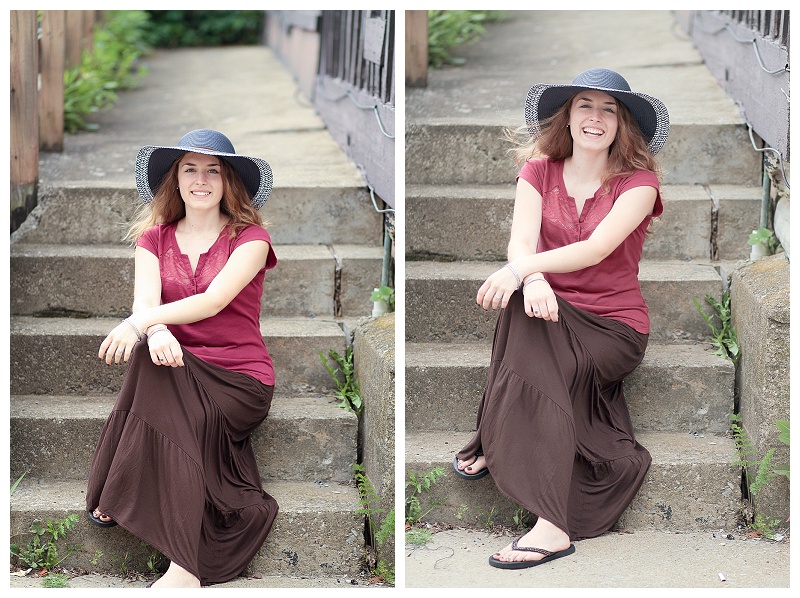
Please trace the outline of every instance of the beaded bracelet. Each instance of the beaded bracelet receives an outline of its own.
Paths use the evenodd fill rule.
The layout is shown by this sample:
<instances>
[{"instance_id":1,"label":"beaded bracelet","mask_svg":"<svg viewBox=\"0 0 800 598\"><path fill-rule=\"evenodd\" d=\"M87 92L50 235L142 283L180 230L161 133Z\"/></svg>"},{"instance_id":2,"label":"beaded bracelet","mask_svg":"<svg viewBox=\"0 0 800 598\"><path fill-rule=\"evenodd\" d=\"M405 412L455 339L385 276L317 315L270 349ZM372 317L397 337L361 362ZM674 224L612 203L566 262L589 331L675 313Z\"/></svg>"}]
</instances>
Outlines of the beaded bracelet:
<instances>
[{"instance_id":1,"label":"beaded bracelet","mask_svg":"<svg viewBox=\"0 0 800 598\"><path fill-rule=\"evenodd\" d=\"M132 327L135 332L137 336L137 340L142 340L143 336L141 332L138 329L129 319L129 318L123 319L125 323L126 322Z\"/></svg>"},{"instance_id":2,"label":"beaded bracelet","mask_svg":"<svg viewBox=\"0 0 800 598\"><path fill-rule=\"evenodd\" d=\"M517 272L510 263L509 263L505 265L510 269L514 276L516 280L517 284L516 289L519 289L522 283L519 275Z\"/></svg>"}]
</instances>

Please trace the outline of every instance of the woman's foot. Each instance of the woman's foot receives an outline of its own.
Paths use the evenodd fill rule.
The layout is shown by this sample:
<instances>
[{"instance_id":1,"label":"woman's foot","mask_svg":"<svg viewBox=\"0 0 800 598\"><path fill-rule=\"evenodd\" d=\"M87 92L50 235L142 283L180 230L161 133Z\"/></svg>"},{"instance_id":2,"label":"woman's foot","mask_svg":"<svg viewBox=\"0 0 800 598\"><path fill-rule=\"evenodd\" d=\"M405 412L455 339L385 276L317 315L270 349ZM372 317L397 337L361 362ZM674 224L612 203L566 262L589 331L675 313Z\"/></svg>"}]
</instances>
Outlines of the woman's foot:
<instances>
[{"instance_id":1,"label":"woman's foot","mask_svg":"<svg viewBox=\"0 0 800 598\"><path fill-rule=\"evenodd\" d=\"M98 526L103 527L112 527L118 524L112 518L106 515L97 509L87 511L90 522Z\"/></svg>"},{"instance_id":2,"label":"woman's foot","mask_svg":"<svg viewBox=\"0 0 800 598\"><path fill-rule=\"evenodd\" d=\"M453 464L455 472L461 477L469 479L478 479L488 474L485 455L479 453L473 457L461 460L456 457Z\"/></svg>"},{"instance_id":3,"label":"woman's foot","mask_svg":"<svg viewBox=\"0 0 800 598\"><path fill-rule=\"evenodd\" d=\"M518 547L535 548L552 553L557 553L570 548L570 540L568 534L550 522L540 518L529 532L516 541ZM493 555L494 560L507 563L512 562L529 562L543 560L547 555L542 553L518 550L514 550L512 543Z\"/></svg>"},{"instance_id":4,"label":"woman's foot","mask_svg":"<svg viewBox=\"0 0 800 598\"><path fill-rule=\"evenodd\" d=\"M168 571L160 578L147 587L160 588L197 588L201 587L200 580L188 571L171 561Z\"/></svg>"},{"instance_id":5,"label":"woman's foot","mask_svg":"<svg viewBox=\"0 0 800 598\"><path fill-rule=\"evenodd\" d=\"M470 475L475 475L486 468L486 458L482 455L476 455L471 459L459 460L459 469Z\"/></svg>"}]
</instances>

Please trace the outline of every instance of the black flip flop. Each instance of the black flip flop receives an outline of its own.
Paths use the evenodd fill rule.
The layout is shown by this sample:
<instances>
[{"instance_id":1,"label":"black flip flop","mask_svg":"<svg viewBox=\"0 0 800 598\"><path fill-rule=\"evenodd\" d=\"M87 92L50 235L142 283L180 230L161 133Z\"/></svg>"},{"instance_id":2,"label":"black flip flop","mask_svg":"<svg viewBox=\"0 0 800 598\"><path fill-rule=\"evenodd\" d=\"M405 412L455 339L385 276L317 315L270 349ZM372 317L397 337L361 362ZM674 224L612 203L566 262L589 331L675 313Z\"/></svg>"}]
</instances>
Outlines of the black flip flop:
<instances>
[{"instance_id":1,"label":"black flip flop","mask_svg":"<svg viewBox=\"0 0 800 598\"><path fill-rule=\"evenodd\" d=\"M100 527L107 528L113 527L117 525L117 523L115 520L105 521L97 517L95 517L93 513L94 509L87 509L87 514L90 522Z\"/></svg>"},{"instance_id":2,"label":"black flip flop","mask_svg":"<svg viewBox=\"0 0 800 598\"><path fill-rule=\"evenodd\" d=\"M576 548L572 543L568 548L560 551L553 552L542 549L530 547L519 547L517 544L520 538L516 538L512 543L512 550L517 551L523 551L539 553L545 555L542 559L538 560L522 561L503 561L495 559L493 555L489 557L489 564L494 567L504 569L521 569L534 567L574 553Z\"/></svg>"},{"instance_id":3,"label":"black flip flop","mask_svg":"<svg viewBox=\"0 0 800 598\"><path fill-rule=\"evenodd\" d=\"M487 475L489 471L487 467L485 467L478 472L474 474L470 474L458 468L458 458L456 455L453 462L453 467L456 474L465 479L472 480L476 480L481 478ZM483 456L483 452L479 451L475 455L476 461L478 456Z\"/></svg>"}]
</instances>

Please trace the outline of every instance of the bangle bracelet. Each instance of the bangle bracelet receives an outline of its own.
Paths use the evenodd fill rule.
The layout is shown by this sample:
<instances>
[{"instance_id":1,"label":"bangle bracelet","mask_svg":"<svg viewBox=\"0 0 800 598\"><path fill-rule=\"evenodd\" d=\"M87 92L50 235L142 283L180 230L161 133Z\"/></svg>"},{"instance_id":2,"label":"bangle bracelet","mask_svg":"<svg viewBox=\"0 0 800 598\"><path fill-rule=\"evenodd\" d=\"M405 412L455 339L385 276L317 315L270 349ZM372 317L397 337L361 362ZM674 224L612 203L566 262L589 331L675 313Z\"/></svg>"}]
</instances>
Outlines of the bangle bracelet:
<instances>
[{"instance_id":1,"label":"bangle bracelet","mask_svg":"<svg viewBox=\"0 0 800 598\"><path fill-rule=\"evenodd\" d=\"M161 328L150 334L149 337L150 338L159 332L164 331L168 331L168 329L166 326L163 328Z\"/></svg>"},{"instance_id":2,"label":"bangle bracelet","mask_svg":"<svg viewBox=\"0 0 800 598\"><path fill-rule=\"evenodd\" d=\"M529 284L535 281L543 281L547 282L545 278L532 278L524 283L524 287L523 288L527 287L528 285Z\"/></svg>"},{"instance_id":3,"label":"bangle bracelet","mask_svg":"<svg viewBox=\"0 0 800 598\"><path fill-rule=\"evenodd\" d=\"M163 324L156 324L146 329L145 333L148 337L149 336L161 330L167 329L167 326Z\"/></svg>"},{"instance_id":4,"label":"bangle bracelet","mask_svg":"<svg viewBox=\"0 0 800 598\"><path fill-rule=\"evenodd\" d=\"M517 272L510 263L509 263L505 265L510 269L514 276L516 280L517 284L516 289L519 289L522 283L519 275Z\"/></svg>"},{"instance_id":5,"label":"bangle bracelet","mask_svg":"<svg viewBox=\"0 0 800 598\"><path fill-rule=\"evenodd\" d=\"M126 322L132 327L136 334L139 341L142 340L143 336L136 326L127 318L123 321Z\"/></svg>"}]
</instances>

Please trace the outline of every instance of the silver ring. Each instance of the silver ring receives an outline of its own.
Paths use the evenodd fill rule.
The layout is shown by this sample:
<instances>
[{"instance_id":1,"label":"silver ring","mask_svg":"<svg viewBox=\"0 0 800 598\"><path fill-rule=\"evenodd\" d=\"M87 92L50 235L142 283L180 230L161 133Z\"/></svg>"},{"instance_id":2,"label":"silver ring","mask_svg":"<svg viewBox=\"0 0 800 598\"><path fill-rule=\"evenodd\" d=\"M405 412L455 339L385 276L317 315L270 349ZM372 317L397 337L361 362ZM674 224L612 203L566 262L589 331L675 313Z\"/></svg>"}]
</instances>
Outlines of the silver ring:
<instances>
[{"instance_id":1,"label":"silver ring","mask_svg":"<svg viewBox=\"0 0 800 598\"><path fill-rule=\"evenodd\" d=\"M532 312L536 315L538 315L540 313L539 310L535 310Z\"/></svg>"},{"instance_id":2,"label":"silver ring","mask_svg":"<svg viewBox=\"0 0 800 598\"><path fill-rule=\"evenodd\" d=\"M165 357L159 357L159 359L158 357L159 361L165 361Z\"/></svg>"},{"instance_id":3,"label":"silver ring","mask_svg":"<svg viewBox=\"0 0 800 598\"><path fill-rule=\"evenodd\" d=\"M121 349L121 348L116 351L117 355L118 354L124 353L124 349Z\"/></svg>"}]
</instances>

